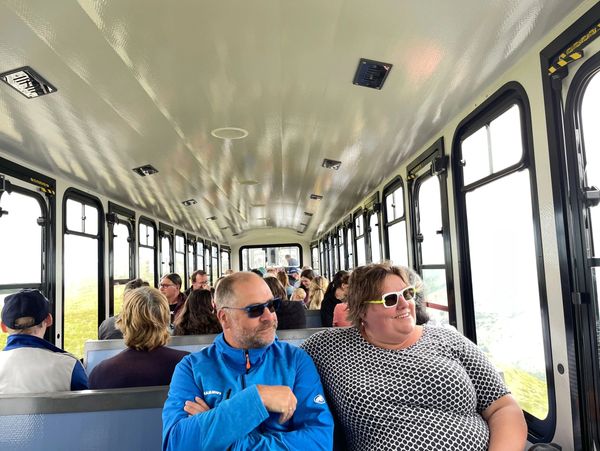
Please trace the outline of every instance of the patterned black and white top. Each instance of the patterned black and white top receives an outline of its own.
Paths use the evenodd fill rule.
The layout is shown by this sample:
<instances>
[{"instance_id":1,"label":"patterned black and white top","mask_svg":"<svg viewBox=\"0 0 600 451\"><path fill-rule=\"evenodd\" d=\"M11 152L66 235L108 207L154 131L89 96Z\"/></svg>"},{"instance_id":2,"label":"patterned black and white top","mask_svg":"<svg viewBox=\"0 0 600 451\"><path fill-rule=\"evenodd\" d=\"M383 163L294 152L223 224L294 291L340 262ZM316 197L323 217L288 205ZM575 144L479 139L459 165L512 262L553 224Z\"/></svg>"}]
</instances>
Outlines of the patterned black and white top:
<instances>
[{"instance_id":1,"label":"patterned black and white top","mask_svg":"<svg viewBox=\"0 0 600 451\"><path fill-rule=\"evenodd\" d=\"M367 342L356 328L329 329L309 337L302 346L314 360L326 392L330 406L343 428L348 448L354 450L487 450L490 430L480 413L496 400L509 393L500 375L477 346L453 329L424 325L422 337L413 345L401 350L388 350L377 347Z\"/></svg>"}]
</instances>

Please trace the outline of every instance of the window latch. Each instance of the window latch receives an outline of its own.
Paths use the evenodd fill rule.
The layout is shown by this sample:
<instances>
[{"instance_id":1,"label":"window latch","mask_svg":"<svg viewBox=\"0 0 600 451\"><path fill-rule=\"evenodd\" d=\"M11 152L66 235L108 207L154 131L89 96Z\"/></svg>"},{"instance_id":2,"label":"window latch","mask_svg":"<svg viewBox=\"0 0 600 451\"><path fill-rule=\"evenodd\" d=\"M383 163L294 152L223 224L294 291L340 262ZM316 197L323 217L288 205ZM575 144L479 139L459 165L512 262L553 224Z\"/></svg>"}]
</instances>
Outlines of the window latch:
<instances>
[{"instance_id":1,"label":"window latch","mask_svg":"<svg viewBox=\"0 0 600 451\"><path fill-rule=\"evenodd\" d=\"M583 190L584 198L586 207L594 207L600 204L600 191L595 185L590 187L584 187Z\"/></svg>"}]
</instances>

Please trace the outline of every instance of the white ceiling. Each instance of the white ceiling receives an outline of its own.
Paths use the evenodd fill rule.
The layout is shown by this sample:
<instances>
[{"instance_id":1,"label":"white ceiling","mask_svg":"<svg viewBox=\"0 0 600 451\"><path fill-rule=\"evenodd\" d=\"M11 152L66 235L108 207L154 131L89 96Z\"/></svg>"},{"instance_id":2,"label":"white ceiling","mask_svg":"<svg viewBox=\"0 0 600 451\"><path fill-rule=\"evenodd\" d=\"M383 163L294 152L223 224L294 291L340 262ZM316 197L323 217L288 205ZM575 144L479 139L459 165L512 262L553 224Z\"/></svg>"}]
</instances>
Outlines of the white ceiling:
<instances>
[{"instance_id":1,"label":"white ceiling","mask_svg":"<svg viewBox=\"0 0 600 451\"><path fill-rule=\"evenodd\" d=\"M306 210L314 214L304 235L311 238L320 226L329 227L391 174L405 157L431 140L440 129L483 88L581 1L571 0L381 0L374 2L347 0L134 0L17 0L0 2L0 73L28 64L59 89L56 93L29 101L0 83L0 151L70 179L127 206L136 207L225 243L233 233L269 226L298 230ZM382 91L352 85L352 80L360 57L394 64ZM245 139L227 141L213 137L210 131L222 127L241 127L249 132ZM147 164L154 165L160 173L142 179L130 169ZM338 172L320 167L324 157L343 161ZM325 196L321 202L308 199L311 192ZM180 202L192 198L199 202L188 208ZM238 183L248 180L259 182L255 186Z\"/></svg>"}]
</instances>

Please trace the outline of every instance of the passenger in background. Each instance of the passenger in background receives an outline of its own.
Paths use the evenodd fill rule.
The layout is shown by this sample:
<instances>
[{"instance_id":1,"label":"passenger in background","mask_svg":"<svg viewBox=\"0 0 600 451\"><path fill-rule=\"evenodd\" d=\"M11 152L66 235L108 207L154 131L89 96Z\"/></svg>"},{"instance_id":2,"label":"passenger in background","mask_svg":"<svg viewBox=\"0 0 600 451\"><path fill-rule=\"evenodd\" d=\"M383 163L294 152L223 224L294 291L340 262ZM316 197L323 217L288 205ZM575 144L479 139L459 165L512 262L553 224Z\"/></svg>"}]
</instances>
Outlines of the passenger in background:
<instances>
[{"instance_id":1,"label":"passenger in background","mask_svg":"<svg viewBox=\"0 0 600 451\"><path fill-rule=\"evenodd\" d=\"M264 281L269 286L274 298L279 298L282 300L281 305L277 311L278 330L295 329L301 329L306 328L306 324L305 309L302 303L287 300L287 295L281 283L275 277L265 277Z\"/></svg>"},{"instance_id":2,"label":"passenger in background","mask_svg":"<svg viewBox=\"0 0 600 451\"><path fill-rule=\"evenodd\" d=\"M193 290L201 290L199 289L209 290L210 288L209 280L208 275L204 270L196 270L191 274L190 279L191 285L184 293L187 300L187 298Z\"/></svg>"},{"instance_id":3,"label":"passenger in background","mask_svg":"<svg viewBox=\"0 0 600 451\"><path fill-rule=\"evenodd\" d=\"M2 311L0 325L3 332L9 334L6 346L0 354L0 394L33 393L40 393L88 389L88 380L84 369L77 358L50 343L43 338L46 331L53 323L49 302L39 290L22 290L6 297Z\"/></svg>"},{"instance_id":4,"label":"passenger in background","mask_svg":"<svg viewBox=\"0 0 600 451\"><path fill-rule=\"evenodd\" d=\"M332 323L332 327L347 327L352 325L352 322L348 318L348 312L349 314L348 305L345 301L335 306Z\"/></svg>"},{"instance_id":5,"label":"passenger in background","mask_svg":"<svg viewBox=\"0 0 600 451\"><path fill-rule=\"evenodd\" d=\"M214 290L212 292L214 298L214 293L216 290L219 284L226 276L220 276L215 282L214 286Z\"/></svg>"},{"instance_id":6,"label":"passenger in background","mask_svg":"<svg viewBox=\"0 0 600 451\"><path fill-rule=\"evenodd\" d=\"M309 310L319 310L321 306L324 296L329 284L328 280L322 276L315 276L311 282L309 286L309 292L308 294L309 302L307 306Z\"/></svg>"},{"instance_id":7,"label":"passenger in background","mask_svg":"<svg viewBox=\"0 0 600 451\"><path fill-rule=\"evenodd\" d=\"M417 311L424 307L416 296L421 280L412 269L384 264L372 264L354 269L350 277L347 300L353 327L342 329L329 329L311 336L301 345L313 358L325 387L326 393L346 438L348 449L391 449L414 450L431 449L482 450L524 450L528 430L522 412L510 394L500 375L478 347L454 329L416 325Z\"/></svg>"},{"instance_id":8,"label":"passenger in background","mask_svg":"<svg viewBox=\"0 0 600 451\"><path fill-rule=\"evenodd\" d=\"M294 288L298 288L301 287L301 283L300 276L301 271L297 268L290 268L292 269L288 269L288 276L290 279L290 283Z\"/></svg>"},{"instance_id":9,"label":"passenger in background","mask_svg":"<svg viewBox=\"0 0 600 451\"><path fill-rule=\"evenodd\" d=\"M185 303L186 297L181 291L182 281L180 276L174 272L166 275L161 278L159 285L160 292L167 298L171 314L171 323L172 325L177 318L181 309Z\"/></svg>"},{"instance_id":10,"label":"passenger in background","mask_svg":"<svg viewBox=\"0 0 600 451\"><path fill-rule=\"evenodd\" d=\"M303 269L300 275L300 284L298 287L304 288L307 294L304 300L304 304L307 309L309 302L309 294L310 282L314 279L315 275L312 269Z\"/></svg>"},{"instance_id":11,"label":"passenger in background","mask_svg":"<svg viewBox=\"0 0 600 451\"><path fill-rule=\"evenodd\" d=\"M290 266L297 267L299 264L298 260L290 255L288 254L289 255L285 255L284 259L285 258L287 262L287 265Z\"/></svg>"},{"instance_id":12,"label":"passenger in background","mask_svg":"<svg viewBox=\"0 0 600 451\"><path fill-rule=\"evenodd\" d=\"M174 335L191 335L214 334L222 332L220 324L216 316L213 303L213 297L210 290L194 290L187 299L178 318L176 319L175 324Z\"/></svg>"},{"instance_id":13,"label":"passenger in background","mask_svg":"<svg viewBox=\"0 0 600 451\"><path fill-rule=\"evenodd\" d=\"M294 287L289 283L289 279L287 273L283 270L281 270L277 272L277 278L286 291L286 299L290 299L293 293L294 289Z\"/></svg>"},{"instance_id":14,"label":"passenger in background","mask_svg":"<svg viewBox=\"0 0 600 451\"><path fill-rule=\"evenodd\" d=\"M276 339L277 317L276 312L279 301L274 299L269 288L262 278L247 272L239 272L224 279L218 287L215 299L218 317L223 329L223 334L216 336L214 344L183 359L175 370L163 411L163 451L195 449L236 450L301 449L332 450L333 421L323 395L321 384L313 363L306 353L294 346Z\"/></svg>"},{"instance_id":15,"label":"passenger in background","mask_svg":"<svg viewBox=\"0 0 600 451\"><path fill-rule=\"evenodd\" d=\"M157 289L149 287L142 287L125 293L122 312L117 321L117 325L123 332L125 344L127 348L115 356L103 361L95 367L90 376L90 389L101 389L168 385L176 365L189 352L172 349L165 346L169 339L169 331L170 311L168 302L164 295Z\"/></svg>"},{"instance_id":16,"label":"passenger in background","mask_svg":"<svg viewBox=\"0 0 600 451\"><path fill-rule=\"evenodd\" d=\"M98 331L99 340L116 339L122 339L123 337L122 331L116 327L116 321L120 315L115 315L104 320L101 324ZM125 285L123 296L129 291L138 288L142 286L149 286L149 283L139 278L127 282Z\"/></svg>"},{"instance_id":17,"label":"passenger in background","mask_svg":"<svg viewBox=\"0 0 600 451\"><path fill-rule=\"evenodd\" d=\"M290 299L292 301L298 301L302 302L302 306L303 306L303 302L306 297L307 293L306 292L303 288L296 288L293 293Z\"/></svg>"},{"instance_id":18,"label":"passenger in background","mask_svg":"<svg viewBox=\"0 0 600 451\"><path fill-rule=\"evenodd\" d=\"M224 274L226 276L233 274L235 272L231 269L227 269Z\"/></svg>"},{"instance_id":19,"label":"passenger in background","mask_svg":"<svg viewBox=\"0 0 600 451\"><path fill-rule=\"evenodd\" d=\"M323 327L331 327L333 324L334 310L338 304L342 303L346 298L348 287L348 281L350 273L342 270L337 272L334 276L325 293L321 308L321 323Z\"/></svg>"}]
</instances>

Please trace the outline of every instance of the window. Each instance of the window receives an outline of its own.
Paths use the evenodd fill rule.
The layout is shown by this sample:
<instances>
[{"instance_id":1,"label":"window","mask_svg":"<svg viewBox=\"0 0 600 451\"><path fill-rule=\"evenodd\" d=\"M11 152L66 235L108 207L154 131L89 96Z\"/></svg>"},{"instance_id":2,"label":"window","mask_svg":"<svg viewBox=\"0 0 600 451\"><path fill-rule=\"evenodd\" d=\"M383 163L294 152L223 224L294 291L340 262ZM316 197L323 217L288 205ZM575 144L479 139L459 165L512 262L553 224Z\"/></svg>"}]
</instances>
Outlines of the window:
<instances>
[{"instance_id":1,"label":"window","mask_svg":"<svg viewBox=\"0 0 600 451\"><path fill-rule=\"evenodd\" d=\"M319 255L318 244L318 243L314 242L316 243L311 243L311 265L314 271L318 273L320 273Z\"/></svg>"},{"instance_id":2,"label":"window","mask_svg":"<svg viewBox=\"0 0 600 451\"><path fill-rule=\"evenodd\" d=\"M14 185L5 179L6 191L0 192L0 247L3 255L10 255L12 258L0 258L0 311L3 307L5 297L23 288L33 288L38 289L47 295L47 274L42 263L45 257L50 258L46 248L48 243L47 236L51 228L48 222L48 205L46 201L40 194ZM0 332L0 349L4 349L7 339L7 334Z\"/></svg>"},{"instance_id":3,"label":"window","mask_svg":"<svg viewBox=\"0 0 600 451\"><path fill-rule=\"evenodd\" d=\"M212 264L211 262L212 270L211 269L212 277L212 279L211 279L213 286L217 279L220 275L219 269L219 253L217 244L212 244L211 251Z\"/></svg>"},{"instance_id":4,"label":"window","mask_svg":"<svg viewBox=\"0 0 600 451\"><path fill-rule=\"evenodd\" d=\"M188 280L191 275L196 269L196 265L195 261L196 257L196 238L192 236L188 235L187 244L187 253L188 267L187 265L188 271Z\"/></svg>"},{"instance_id":5,"label":"window","mask_svg":"<svg viewBox=\"0 0 600 451\"><path fill-rule=\"evenodd\" d=\"M204 258L204 245L202 240L198 240L196 243L196 265L195 270L203 270L205 269Z\"/></svg>"},{"instance_id":6,"label":"window","mask_svg":"<svg viewBox=\"0 0 600 451\"><path fill-rule=\"evenodd\" d=\"M458 230L462 231L463 273L463 292L467 311L473 310L465 319L465 329L503 374L509 388L523 409L537 419L543 420L549 413L548 389L546 364L542 321L540 285L538 262L543 261L540 244L537 240L539 221L532 190L533 170L530 166L530 145L529 111L525 91L513 82L510 88L506 88L495 95L459 126L455 140L456 152L455 166L457 203L460 212ZM507 268L511 276L503 282L510 282L510 295L499 287L498 274L506 274Z\"/></svg>"},{"instance_id":7,"label":"window","mask_svg":"<svg viewBox=\"0 0 600 451\"><path fill-rule=\"evenodd\" d=\"M211 243L207 241L204 246L204 269L208 276L208 280L212 281L212 273L213 273L211 265L212 262L210 252L211 247Z\"/></svg>"},{"instance_id":8,"label":"window","mask_svg":"<svg viewBox=\"0 0 600 451\"><path fill-rule=\"evenodd\" d=\"M329 273L327 277L330 279L332 278L336 271L337 264L336 257L337 247L335 241L336 236L333 232L328 235L329 257L330 264L329 267Z\"/></svg>"},{"instance_id":9,"label":"window","mask_svg":"<svg viewBox=\"0 0 600 451\"><path fill-rule=\"evenodd\" d=\"M245 271L258 268L279 267L293 266L298 267L302 267L302 253L301 246L295 242L291 244L263 245L247 246L240 247L240 270ZM285 259L286 255L290 255L290 260Z\"/></svg>"},{"instance_id":10,"label":"window","mask_svg":"<svg viewBox=\"0 0 600 451\"><path fill-rule=\"evenodd\" d=\"M179 274L186 288L188 286L187 279L188 279L185 266L186 260L186 253L185 236L183 232L177 231L175 235L175 273Z\"/></svg>"},{"instance_id":11,"label":"window","mask_svg":"<svg viewBox=\"0 0 600 451\"><path fill-rule=\"evenodd\" d=\"M173 227L160 223L159 225L160 247L160 275L161 277L167 274L174 272L174 266L173 257L174 253L173 244Z\"/></svg>"},{"instance_id":12,"label":"window","mask_svg":"<svg viewBox=\"0 0 600 451\"><path fill-rule=\"evenodd\" d=\"M135 278L134 264L135 240L135 213L132 211L111 202L109 202L109 213L107 216L109 248L109 255L113 255L109 260L109 310L108 314L111 316L120 313L122 305L125 285L129 280Z\"/></svg>"},{"instance_id":13,"label":"window","mask_svg":"<svg viewBox=\"0 0 600 451\"><path fill-rule=\"evenodd\" d=\"M370 253L370 262L377 263L382 261L381 244L380 237L379 220L379 216L378 212L372 210L367 213L369 243Z\"/></svg>"},{"instance_id":14,"label":"window","mask_svg":"<svg viewBox=\"0 0 600 451\"><path fill-rule=\"evenodd\" d=\"M346 227L346 238L345 243L346 241L347 257L347 269L351 271L354 267L354 250L353 252L354 247L353 245L354 241L352 237L352 224L348 223Z\"/></svg>"},{"instance_id":15,"label":"window","mask_svg":"<svg viewBox=\"0 0 600 451\"><path fill-rule=\"evenodd\" d=\"M158 282L156 274L156 226L154 222L146 218L142 217L139 223L139 242L138 246L139 278L149 282L153 286L157 286Z\"/></svg>"},{"instance_id":16,"label":"window","mask_svg":"<svg viewBox=\"0 0 600 451\"><path fill-rule=\"evenodd\" d=\"M357 266L362 266L366 264L366 247L365 238L364 217L363 212L364 211L360 210L354 213L354 222L355 242L356 258Z\"/></svg>"},{"instance_id":17,"label":"window","mask_svg":"<svg viewBox=\"0 0 600 451\"><path fill-rule=\"evenodd\" d=\"M338 226L337 231L338 242L338 246L339 266L340 270L345 270L347 267L347 261L345 249L344 228L343 226Z\"/></svg>"},{"instance_id":18,"label":"window","mask_svg":"<svg viewBox=\"0 0 600 451\"><path fill-rule=\"evenodd\" d=\"M404 189L402 179L398 176L388 185L383 189L385 228L384 243L386 246L386 256L393 264L408 266L408 256L407 241L406 220L404 204Z\"/></svg>"},{"instance_id":19,"label":"window","mask_svg":"<svg viewBox=\"0 0 600 451\"><path fill-rule=\"evenodd\" d=\"M222 246L220 256L221 254L221 275L226 275L227 270L231 269L230 260L230 255L231 251L229 248Z\"/></svg>"},{"instance_id":20,"label":"window","mask_svg":"<svg viewBox=\"0 0 600 451\"><path fill-rule=\"evenodd\" d=\"M323 276L326 271L327 265L327 254L325 248L325 243L322 238L319 243L320 251L320 267L322 268L322 272Z\"/></svg>"},{"instance_id":21,"label":"window","mask_svg":"<svg viewBox=\"0 0 600 451\"><path fill-rule=\"evenodd\" d=\"M63 284L64 288L63 299L63 337L65 350L79 357L83 357L83 346L86 339L98 339L99 312L105 312L104 305L103 286L100 282L103 278L102 270L103 266L103 215L100 202L93 198L76 190L70 189L65 193L63 205L64 232L63 237Z\"/></svg>"}]
</instances>

